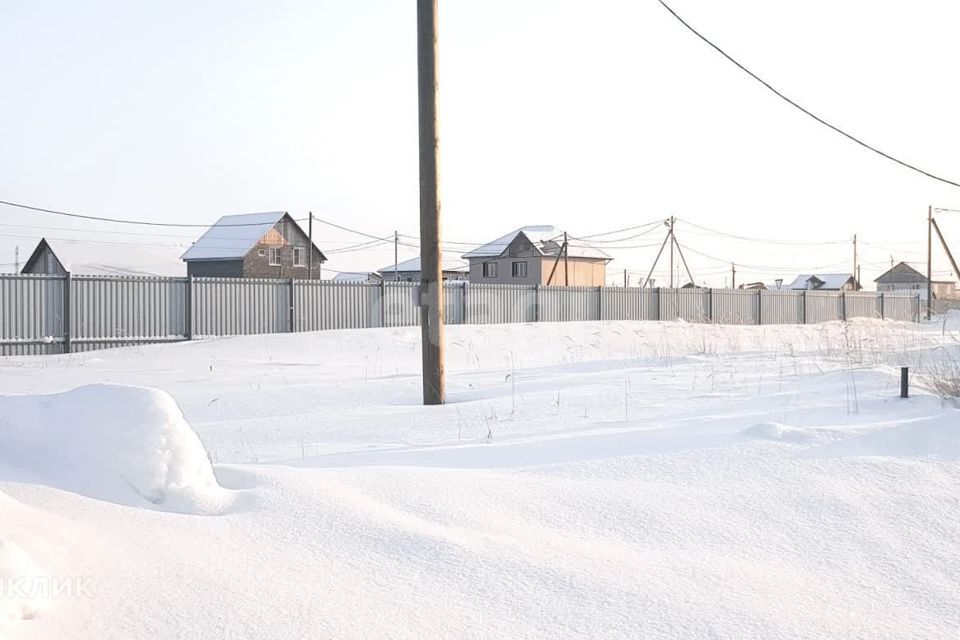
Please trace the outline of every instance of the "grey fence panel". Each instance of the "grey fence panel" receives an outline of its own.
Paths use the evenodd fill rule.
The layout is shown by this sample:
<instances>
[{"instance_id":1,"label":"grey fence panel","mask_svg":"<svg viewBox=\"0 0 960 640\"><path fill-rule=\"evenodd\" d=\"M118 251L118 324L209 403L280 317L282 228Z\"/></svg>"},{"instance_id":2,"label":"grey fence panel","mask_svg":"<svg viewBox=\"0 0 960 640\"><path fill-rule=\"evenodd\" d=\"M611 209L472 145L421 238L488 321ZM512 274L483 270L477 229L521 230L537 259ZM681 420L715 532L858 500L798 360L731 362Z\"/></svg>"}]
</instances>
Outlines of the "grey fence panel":
<instances>
[{"instance_id":1,"label":"grey fence panel","mask_svg":"<svg viewBox=\"0 0 960 640\"><path fill-rule=\"evenodd\" d=\"M841 296L835 293L825 293L810 291L805 292L805 301L806 307L805 320L807 324L813 324L825 322L843 320L843 302Z\"/></svg>"},{"instance_id":2,"label":"grey fence panel","mask_svg":"<svg viewBox=\"0 0 960 640\"><path fill-rule=\"evenodd\" d=\"M710 322L729 324L759 324L761 307L760 294L754 290L726 289L712 290L709 303L708 316Z\"/></svg>"},{"instance_id":3,"label":"grey fence panel","mask_svg":"<svg viewBox=\"0 0 960 640\"><path fill-rule=\"evenodd\" d=\"M70 318L69 344L76 351L182 340L196 337L419 325L419 284L390 282L379 284L211 278L196 279L82 276L65 277L0 275L0 355L39 355L63 352L68 344L63 318ZM859 292L855 293L727 290L509 286L445 283L446 323L526 323L540 321L653 320L747 324L815 323L861 317L919 322L921 308L917 296ZM63 308L69 298L70 310Z\"/></svg>"},{"instance_id":4,"label":"grey fence panel","mask_svg":"<svg viewBox=\"0 0 960 640\"><path fill-rule=\"evenodd\" d=\"M920 307L920 302L918 296L909 296L888 294L884 294L883 301L884 317L889 320L908 321L916 321L919 319Z\"/></svg>"},{"instance_id":5,"label":"grey fence panel","mask_svg":"<svg viewBox=\"0 0 960 640\"><path fill-rule=\"evenodd\" d=\"M880 319L881 315L880 297L874 293L848 292L844 294L844 304L847 319L856 317Z\"/></svg>"},{"instance_id":6,"label":"grey fence panel","mask_svg":"<svg viewBox=\"0 0 960 640\"><path fill-rule=\"evenodd\" d=\"M760 296L761 318L762 324L802 324L804 320L804 302L802 292L792 291L785 291L770 290L761 292Z\"/></svg>"},{"instance_id":7,"label":"grey fence panel","mask_svg":"<svg viewBox=\"0 0 960 640\"><path fill-rule=\"evenodd\" d=\"M143 343L182 340L187 336L186 317L187 279L148 277L107 277L73 276L71 291L71 342L77 346L86 342L95 343L101 348Z\"/></svg>"},{"instance_id":8,"label":"grey fence panel","mask_svg":"<svg viewBox=\"0 0 960 640\"><path fill-rule=\"evenodd\" d=\"M600 290L596 287L541 287L540 294L539 320L545 322L584 321L594 321L600 319Z\"/></svg>"},{"instance_id":9,"label":"grey fence panel","mask_svg":"<svg viewBox=\"0 0 960 640\"><path fill-rule=\"evenodd\" d=\"M307 331L372 328L383 326L381 291L380 285L363 283L342 283L311 280L299 280L293 282L295 331Z\"/></svg>"},{"instance_id":10,"label":"grey fence panel","mask_svg":"<svg viewBox=\"0 0 960 640\"><path fill-rule=\"evenodd\" d=\"M537 307L538 289L534 287L503 285L481 285L469 284L464 291L466 298L466 322L472 324L527 323L537 321Z\"/></svg>"},{"instance_id":11,"label":"grey fence panel","mask_svg":"<svg viewBox=\"0 0 960 640\"><path fill-rule=\"evenodd\" d=\"M421 322L420 307L420 285L415 283L397 282L388 282L384 284L386 327L418 326Z\"/></svg>"},{"instance_id":12,"label":"grey fence panel","mask_svg":"<svg viewBox=\"0 0 960 640\"><path fill-rule=\"evenodd\" d=\"M48 276L4 276L0 277L0 355L41 355L61 353L64 334L64 288L65 278Z\"/></svg>"},{"instance_id":13,"label":"grey fence panel","mask_svg":"<svg viewBox=\"0 0 960 640\"><path fill-rule=\"evenodd\" d=\"M652 288L644 288L640 296L640 320L657 321L661 319L660 306L660 290Z\"/></svg>"},{"instance_id":14,"label":"grey fence panel","mask_svg":"<svg viewBox=\"0 0 960 640\"><path fill-rule=\"evenodd\" d=\"M290 330L291 286L288 280L268 280L209 278L195 278L193 282L193 303L194 337L243 335L286 332Z\"/></svg>"},{"instance_id":15,"label":"grey fence panel","mask_svg":"<svg viewBox=\"0 0 960 640\"><path fill-rule=\"evenodd\" d=\"M638 288L603 288L600 293L601 299L601 320L643 320L642 299L645 290Z\"/></svg>"},{"instance_id":16,"label":"grey fence panel","mask_svg":"<svg viewBox=\"0 0 960 640\"><path fill-rule=\"evenodd\" d=\"M444 285L445 324L457 325L466 323L464 319L466 310L465 305L464 282L449 282Z\"/></svg>"},{"instance_id":17,"label":"grey fence panel","mask_svg":"<svg viewBox=\"0 0 960 640\"><path fill-rule=\"evenodd\" d=\"M659 291L659 305L660 319L665 321L682 320L689 322L708 322L710 310L710 290L697 288L683 289L661 289Z\"/></svg>"}]
</instances>

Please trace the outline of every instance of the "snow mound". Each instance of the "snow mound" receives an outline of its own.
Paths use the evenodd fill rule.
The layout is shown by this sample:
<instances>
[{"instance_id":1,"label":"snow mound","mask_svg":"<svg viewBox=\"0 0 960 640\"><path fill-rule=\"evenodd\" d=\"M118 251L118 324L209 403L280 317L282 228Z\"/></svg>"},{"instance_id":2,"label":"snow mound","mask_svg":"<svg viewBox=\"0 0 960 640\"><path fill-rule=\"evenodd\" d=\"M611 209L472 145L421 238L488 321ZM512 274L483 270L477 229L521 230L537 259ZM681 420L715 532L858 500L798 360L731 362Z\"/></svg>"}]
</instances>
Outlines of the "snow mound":
<instances>
[{"instance_id":1,"label":"snow mound","mask_svg":"<svg viewBox=\"0 0 960 640\"><path fill-rule=\"evenodd\" d=\"M934 418L912 422L893 427L872 431L864 435L819 449L818 454L824 457L872 456L889 457L914 457L947 460L960 460L960 413L952 412Z\"/></svg>"},{"instance_id":2,"label":"snow mound","mask_svg":"<svg viewBox=\"0 0 960 640\"><path fill-rule=\"evenodd\" d=\"M48 395L0 396L0 479L43 484L95 498L127 505L190 513L216 513L226 506L229 494L219 486L202 443L186 421L175 401L166 392L151 388L106 384L81 387L64 393Z\"/></svg>"},{"instance_id":3,"label":"snow mound","mask_svg":"<svg viewBox=\"0 0 960 640\"><path fill-rule=\"evenodd\" d=\"M762 440L766 440L796 444L805 444L811 442L813 439L812 435L805 430L790 426L772 422L759 423L741 432L743 436L751 439Z\"/></svg>"},{"instance_id":4,"label":"snow mound","mask_svg":"<svg viewBox=\"0 0 960 640\"><path fill-rule=\"evenodd\" d=\"M0 619L27 620L34 618L41 607L45 591L37 587L44 578L44 574L24 551L12 541L0 537Z\"/></svg>"}]
</instances>

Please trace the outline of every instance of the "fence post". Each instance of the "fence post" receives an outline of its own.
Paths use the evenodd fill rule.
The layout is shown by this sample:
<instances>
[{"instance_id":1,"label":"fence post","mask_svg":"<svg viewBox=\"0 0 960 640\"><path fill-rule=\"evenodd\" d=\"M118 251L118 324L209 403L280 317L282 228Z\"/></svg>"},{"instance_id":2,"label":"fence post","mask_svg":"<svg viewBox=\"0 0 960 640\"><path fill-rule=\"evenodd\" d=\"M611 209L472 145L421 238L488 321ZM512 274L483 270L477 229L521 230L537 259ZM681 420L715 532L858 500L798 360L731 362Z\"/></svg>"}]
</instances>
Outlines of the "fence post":
<instances>
[{"instance_id":1,"label":"fence post","mask_svg":"<svg viewBox=\"0 0 960 640\"><path fill-rule=\"evenodd\" d=\"M758 288L757 293L757 324L758 326L763 324L762 319L762 290Z\"/></svg>"},{"instance_id":2,"label":"fence post","mask_svg":"<svg viewBox=\"0 0 960 640\"><path fill-rule=\"evenodd\" d=\"M662 321L662 303L661 288L657 286L656 290L657 308L657 321Z\"/></svg>"},{"instance_id":3,"label":"fence post","mask_svg":"<svg viewBox=\"0 0 960 640\"><path fill-rule=\"evenodd\" d=\"M72 347L72 333L71 329L72 321L72 297L71 293L72 285L72 274L66 271L63 287L63 309L62 313L63 333L63 349L64 353L71 353Z\"/></svg>"},{"instance_id":4,"label":"fence post","mask_svg":"<svg viewBox=\"0 0 960 640\"><path fill-rule=\"evenodd\" d=\"M184 320L185 324L185 339L189 341L193 339L193 305L194 301L193 296L193 276L189 275L186 280L185 285L185 316Z\"/></svg>"},{"instance_id":5,"label":"fence post","mask_svg":"<svg viewBox=\"0 0 960 640\"><path fill-rule=\"evenodd\" d=\"M884 293L880 292L879 296L880 316L881 320L885 320L885 302Z\"/></svg>"},{"instance_id":6,"label":"fence post","mask_svg":"<svg viewBox=\"0 0 960 640\"><path fill-rule=\"evenodd\" d=\"M708 311L706 319L707 323L713 323L714 311L714 292L713 288L707 288Z\"/></svg>"},{"instance_id":7,"label":"fence post","mask_svg":"<svg viewBox=\"0 0 960 640\"><path fill-rule=\"evenodd\" d=\"M295 279L291 278L289 281L289 322L288 329L291 333L296 332L296 316Z\"/></svg>"},{"instance_id":8,"label":"fence post","mask_svg":"<svg viewBox=\"0 0 960 640\"><path fill-rule=\"evenodd\" d=\"M921 323L921 295L917 293L916 319L917 324Z\"/></svg>"},{"instance_id":9,"label":"fence post","mask_svg":"<svg viewBox=\"0 0 960 640\"><path fill-rule=\"evenodd\" d=\"M804 289L801 293L801 324L807 325L807 293Z\"/></svg>"},{"instance_id":10,"label":"fence post","mask_svg":"<svg viewBox=\"0 0 960 640\"><path fill-rule=\"evenodd\" d=\"M842 317L842 321L846 322L847 320L846 291L841 291L841 303Z\"/></svg>"},{"instance_id":11,"label":"fence post","mask_svg":"<svg viewBox=\"0 0 960 640\"><path fill-rule=\"evenodd\" d=\"M386 315L386 278L381 278L378 289L379 295L379 316L381 328L387 328Z\"/></svg>"},{"instance_id":12,"label":"fence post","mask_svg":"<svg viewBox=\"0 0 960 640\"><path fill-rule=\"evenodd\" d=\"M598 321L603 321L603 306L602 301L603 293L603 289L602 285L597 287L598 295L598 301L597 305Z\"/></svg>"},{"instance_id":13,"label":"fence post","mask_svg":"<svg viewBox=\"0 0 960 640\"><path fill-rule=\"evenodd\" d=\"M534 316L535 322L541 322L541 286L539 283L534 286L535 291L534 302Z\"/></svg>"}]
</instances>

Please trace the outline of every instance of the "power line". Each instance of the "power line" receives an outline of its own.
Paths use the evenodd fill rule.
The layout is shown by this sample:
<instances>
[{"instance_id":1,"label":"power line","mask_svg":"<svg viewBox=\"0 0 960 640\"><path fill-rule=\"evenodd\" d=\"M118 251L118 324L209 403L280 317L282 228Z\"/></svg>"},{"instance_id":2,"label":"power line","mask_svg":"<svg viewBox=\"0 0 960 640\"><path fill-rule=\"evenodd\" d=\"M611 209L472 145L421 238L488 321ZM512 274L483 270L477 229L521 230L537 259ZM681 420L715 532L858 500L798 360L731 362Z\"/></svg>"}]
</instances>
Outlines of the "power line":
<instances>
[{"instance_id":1,"label":"power line","mask_svg":"<svg viewBox=\"0 0 960 640\"><path fill-rule=\"evenodd\" d=\"M825 120L802 106L782 93L735 59L725 51L698 31L682 18L663 0L658 0L663 7L686 28L736 66L783 100L816 121L861 146L891 161L934 180L956 187L960 188L960 183L938 176L893 156L869 144Z\"/></svg>"},{"instance_id":2,"label":"power line","mask_svg":"<svg viewBox=\"0 0 960 640\"><path fill-rule=\"evenodd\" d=\"M148 232L124 231L49 226L41 225L0 223L0 227L20 229L35 229L41 232L52 231L59 231L140 237L165 238L173 238L193 242L199 238L196 234L187 235L183 234L168 234L152 231ZM356 245L355 240L336 240L324 239L323 245L340 244L351 245L343 248L351 248ZM203 236L207 240L213 239L218 240L237 240L227 236L220 236L208 233ZM38 233L36 237L43 237L44 233Z\"/></svg>"},{"instance_id":3,"label":"power line","mask_svg":"<svg viewBox=\"0 0 960 640\"><path fill-rule=\"evenodd\" d=\"M780 241L768 239L757 238L728 233L700 225L687 220L678 218L682 222L698 229L718 235L740 240L759 243L789 246L818 246L829 245L848 244L848 240L838 241L805 242L795 241Z\"/></svg>"},{"instance_id":4,"label":"power line","mask_svg":"<svg viewBox=\"0 0 960 640\"><path fill-rule=\"evenodd\" d=\"M578 237L577 239L585 240L608 235L650 227L654 227L663 224L665 220L663 219L662 219L638 225L629 227L605 232L582 236ZM595 241L599 243L603 241Z\"/></svg>"},{"instance_id":5,"label":"power line","mask_svg":"<svg viewBox=\"0 0 960 640\"><path fill-rule=\"evenodd\" d=\"M846 261L813 267L805 267L799 268L795 267L769 266L745 264L738 262L720 258L697 250L683 243L682 248L690 252L726 265L734 263L738 266L755 271L763 271L793 273L801 271L816 271L835 267L841 265L846 264Z\"/></svg>"},{"instance_id":6,"label":"power line","mask_svg":"<svg viewBox=\"0 0 960 640\"><path fill-rule=\"evenodd\" d=\"M154 227L183 228L209 228L215 225L207 224L164 223L95 216L49 209L7 201L0 200L0 205L4 205L37 212L93 221ZM265 223L243 223L239 224L219 225L223 227L243 227L264 226ZM295 221L304 221L304 217Z\"/></svg>"}]
</instances>

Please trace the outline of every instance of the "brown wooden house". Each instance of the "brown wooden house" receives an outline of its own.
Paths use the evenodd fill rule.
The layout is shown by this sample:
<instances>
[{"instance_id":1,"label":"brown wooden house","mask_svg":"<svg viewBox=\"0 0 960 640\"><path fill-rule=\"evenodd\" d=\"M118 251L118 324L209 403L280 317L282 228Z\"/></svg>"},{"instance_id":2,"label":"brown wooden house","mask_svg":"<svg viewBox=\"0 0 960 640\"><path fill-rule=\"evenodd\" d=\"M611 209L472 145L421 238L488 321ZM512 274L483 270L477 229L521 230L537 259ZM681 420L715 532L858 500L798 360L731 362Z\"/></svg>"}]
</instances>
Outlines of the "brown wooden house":
<instances>
[{"instance_id":1,"label":"brown wooden house","mask_svg":"<svg viewBox=\"0 0 960 640\"><path fill-rule=\"evenodd\" d=\"M326 259L295 220L286 211L224 216L197 240L181 258L187 264L189 276L203 277L320 279L321 265ZM313 252L313 273L310 273L310 252Z\"/></svg>"}]
</instances>

